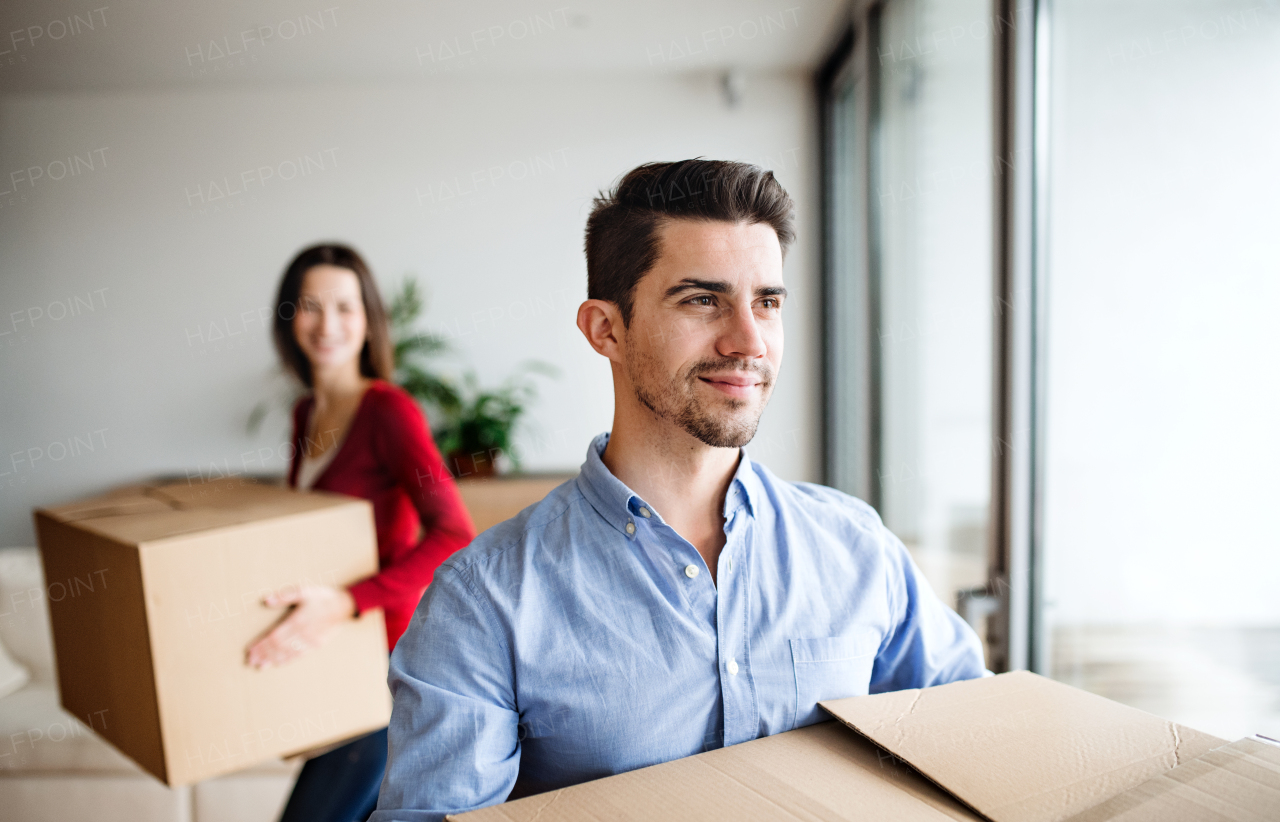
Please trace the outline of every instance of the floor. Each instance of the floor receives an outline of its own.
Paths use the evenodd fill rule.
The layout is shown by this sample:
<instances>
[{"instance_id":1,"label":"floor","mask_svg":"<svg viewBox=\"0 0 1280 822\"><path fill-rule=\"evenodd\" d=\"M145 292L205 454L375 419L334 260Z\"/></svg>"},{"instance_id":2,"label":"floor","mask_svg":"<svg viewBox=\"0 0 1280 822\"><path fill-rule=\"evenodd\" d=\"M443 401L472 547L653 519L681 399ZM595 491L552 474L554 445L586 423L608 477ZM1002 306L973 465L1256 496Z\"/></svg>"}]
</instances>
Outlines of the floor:
<instances>
[{"instance_id":1,"label":"floor","mask_svg":"<svg viewBox=\"0 0 1280 822\"><path fill-rule=\"evenodd\" d=\"M1280 627L1204 627L1061 625L1052 630L1051 677L1064 682L1230 740L1257 733L1280 740Z\"/></svg>"},{"instance_id":2,"label":"floor","mask_svg":"<svg viewBox=\"0 0 1280 822\"><path fill-rule=\"evenodd\" d=\"M1280 740L1280 627L1178 627L1158 625L1061 625L1051 629L1048 676L1069 684L1229 740L1259 734ZM958 545L962 550L927 550L909 543L908 549L930 583L946 603L955 608L955 590L980 584L986 575L986 559L979 542Z\"/></svg>"}]
</instances>

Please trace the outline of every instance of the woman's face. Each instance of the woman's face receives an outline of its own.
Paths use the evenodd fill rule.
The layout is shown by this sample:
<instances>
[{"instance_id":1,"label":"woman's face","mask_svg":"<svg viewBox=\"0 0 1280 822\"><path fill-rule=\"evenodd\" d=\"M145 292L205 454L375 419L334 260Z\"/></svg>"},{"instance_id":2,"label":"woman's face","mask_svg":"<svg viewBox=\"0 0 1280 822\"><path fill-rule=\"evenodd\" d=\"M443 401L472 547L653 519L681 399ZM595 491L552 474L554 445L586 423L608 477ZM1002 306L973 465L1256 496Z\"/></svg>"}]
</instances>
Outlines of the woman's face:
<instances>
[{"instance_id":1,"label":"woman's face","mask_svg":"<svg viewBox=\"0 0 1280 822\"><path fill-rule=\"evenodd\" d=\"M366 340L367 322L359 279L352 270L322 263L311 268L304 275L293 325L293 332L299 345L310 361L313 371L326 371L355 362L358 370L358 358Z\"/></svg>"}]
</instances>

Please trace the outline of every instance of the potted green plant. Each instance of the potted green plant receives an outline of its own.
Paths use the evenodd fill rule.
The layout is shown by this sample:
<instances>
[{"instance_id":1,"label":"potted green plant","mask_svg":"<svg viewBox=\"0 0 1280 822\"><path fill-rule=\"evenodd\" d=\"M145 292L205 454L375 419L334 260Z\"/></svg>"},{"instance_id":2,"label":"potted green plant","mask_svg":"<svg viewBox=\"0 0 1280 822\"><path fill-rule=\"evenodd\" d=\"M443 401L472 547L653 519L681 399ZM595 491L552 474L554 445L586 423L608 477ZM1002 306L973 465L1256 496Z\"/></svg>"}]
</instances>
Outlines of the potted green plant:
<instances>
[{"instance_id":1,"label":"potted green plant","mask_svg":"<svg viewBox=\"0 0 1280 822\"><path fill-rule=\"evenodd\" d=\"M415 325L426 304L419 291L416 280L407 277L393 298L388 310L388 320L393 345L394 381L421 403L429 407L451 406L459 401L458 394L449 382L438 376L428 365L429 360L448 352L449 344L441 335L416 330Z\"/></svg>"},{"instance_id":2,"label":"potted green plant","mask_svg":"<svg viewBox=\"0 0 1280 822\"><path fill-rule=\"evenodd\" d=\"M496 389L483 389L474 371L465 371L460 386L429 369L427 361L447 351L448 342L438 335L418 332L414 327L425 306L415 281L407 278L392 301L389 312L396 367L396 382L425 406L434 420L433 435L450 471L457 477L487 477L496 473L499 459L505 457L517 471L520 467L520 459L513 442L513 433L520 419L538 394L532 375L558 376L558 370L548 364L533 360L522 363L517 372Z\"/></svg>"},{"instance_id":3,"label":"potted green plant","mask_svg":"<svg viewBox=\"0 0 1280 822\"><path fill-rule=\"evenodd\" d=\"M437 403L443 422L435 431L436 442L446 458L447 464L456 477L470 476L485 477L496 473L498 459L505 456L517 471L521 465L519 455L513 446L512 436L517 423L537 394L536 386L530 375L558 376L557 371L550 365L536 361L528 361L520 365L521 370L496 389L482 390L474 371L464 373L462 388L449 403Z\"/></svg>"}]
</instances>

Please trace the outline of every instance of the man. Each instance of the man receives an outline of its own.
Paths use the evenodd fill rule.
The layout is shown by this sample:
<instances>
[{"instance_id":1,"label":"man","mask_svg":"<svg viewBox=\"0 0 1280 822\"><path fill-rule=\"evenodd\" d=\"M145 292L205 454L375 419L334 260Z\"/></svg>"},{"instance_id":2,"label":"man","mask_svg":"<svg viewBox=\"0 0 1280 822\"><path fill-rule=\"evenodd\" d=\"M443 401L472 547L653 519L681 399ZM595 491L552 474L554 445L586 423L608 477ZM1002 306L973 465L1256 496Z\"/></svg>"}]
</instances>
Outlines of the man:
<instances>
[{"instance_id":1,"label":"man","mask_svg":"<svg viewBox=\"0 0 1280 822\"><path fill-rule=\"evenodd\" d=\"M903 548L868 505L827 487L781 481L741 450L752 439L777 377L783 350L783 256L794 237L791 199L768 171L737 163L695 160L640 166L596 202L587 225L588 298L579 308L577 324L591 346L610 361L616 402L612 430L593 440L580 474L516 517L491 529L441 566L390 662L394 700L387 770L374 820L439 820L443 815L626 771L822 721L820 700L950 682L985 675L980 644L972 630L933 593Z\"/></svg>"}]
</instances>

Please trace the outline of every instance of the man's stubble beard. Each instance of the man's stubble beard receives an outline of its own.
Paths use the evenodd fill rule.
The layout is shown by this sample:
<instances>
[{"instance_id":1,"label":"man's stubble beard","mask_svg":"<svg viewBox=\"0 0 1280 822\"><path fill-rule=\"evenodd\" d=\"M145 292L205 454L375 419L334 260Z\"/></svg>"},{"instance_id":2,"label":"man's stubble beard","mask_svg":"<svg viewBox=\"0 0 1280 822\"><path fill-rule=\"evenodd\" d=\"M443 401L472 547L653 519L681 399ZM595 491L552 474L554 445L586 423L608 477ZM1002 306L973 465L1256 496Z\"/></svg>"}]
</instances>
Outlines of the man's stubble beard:
<instances>
[{"instance_id":1,"label":"man's stubble beard","mask_svg":"<svg viewBox=\"0 0 1280 822\"><path fill-rule=\"evenodd\" d=\"M660 418L671 421L707 446L727 448L744 446L753 439L765 406L770 395L774 377L771 369L743 369L740 360L729 358L699 361L684 373L664 382L654 359L647 351L628 359L628 376L638 401ZM699 374L729 371L753 374L761 380L759 407L754 415L745 419L736 415L717 415L715 411L709 410L695 393ZM731 412L749 408L751 401L726 398L725 403Z\"/></svg>"}]
</instances>

